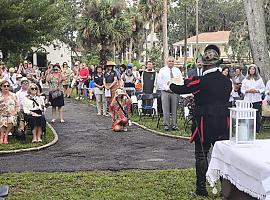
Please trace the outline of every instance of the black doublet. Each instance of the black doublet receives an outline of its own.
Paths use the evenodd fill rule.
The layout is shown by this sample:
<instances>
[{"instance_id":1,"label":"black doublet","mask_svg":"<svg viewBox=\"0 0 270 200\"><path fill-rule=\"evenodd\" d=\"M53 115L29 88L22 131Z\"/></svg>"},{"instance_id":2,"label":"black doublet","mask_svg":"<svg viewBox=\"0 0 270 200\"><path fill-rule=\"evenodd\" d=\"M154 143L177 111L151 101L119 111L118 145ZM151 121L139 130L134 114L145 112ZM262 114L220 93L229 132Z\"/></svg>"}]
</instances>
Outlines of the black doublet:
<instances>
[{"instance_id":1,"label":"black doublet","mask_svg":"<svg viewBox=\"0 0 270 200\"><path fill-rule=\"evenodd\" d=\"M203 76L199 77L192 77L186 80L184 85L180 86L173 84L170 85L170 89L175 93L180 94L187 94L191 93L194 94L195 109L194 113L197 123L193 122L192 131L193 133L197 127L204 132L204 142L214 142L219 139L224 138L224 139L228 138L229 134L228 121L229 112L228 107L229 99L232 88L231 81L220 72L216 71L214 72L208 73ZM203 124L203 127L200 126ZM203 122L202 119L203 116Z\"/></svg>"}]
</instances>

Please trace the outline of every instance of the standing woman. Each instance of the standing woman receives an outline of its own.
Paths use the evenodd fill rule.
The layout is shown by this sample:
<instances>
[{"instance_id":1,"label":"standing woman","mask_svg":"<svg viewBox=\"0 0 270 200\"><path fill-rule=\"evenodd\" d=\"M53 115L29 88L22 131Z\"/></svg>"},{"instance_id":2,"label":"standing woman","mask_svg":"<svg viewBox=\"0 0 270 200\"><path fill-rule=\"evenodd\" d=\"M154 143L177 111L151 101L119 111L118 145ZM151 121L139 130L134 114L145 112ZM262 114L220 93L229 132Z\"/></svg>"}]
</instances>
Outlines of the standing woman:
<instances>
[{"instance_id":1,"label":"standing woman","mask_svg":"<svg viewBox=\"0 0 270 200\"><path fill-rule=\"evenodd\" d=\"M113 69L116 64L114 62L110 61L108 61L105 67L104 81L105 89L105 95L107 103L107 107L108 106L110 105L113 98L114 98L115 92L118 87L118 81L116 71Z\"/></svg>"},{"instance_id":2,"label":"standing woman","mask_svg":"<svg viewBox=\"0 0 270 200\"><path fill-rule=\"evenodd\" d=\"M67 79L63 81L64 95L65 97L69 97L71 92L71 79L72 71L69 67L66 61L65 63L64 61L62 71L63 74L66 78Z\"/></svg>"},{"instance_id":3,"label":"standing woman","mask_svg":"<svg viewBox=\"0 0 270 200\"><path fill-rule=\"evenodd\" d=\"M17 119L17 114L20 110L20 106L18 102L15 94L9 91L10 89L10 85L8 81L7 80L3 80L0 84L0 132L1 130L0 139L0 144L8 144L8 135L13 127L16 125Z\"/></svg>"},{"instance_id":4,"label":"standing woman","mask_svg":"<svg viewBox=\"0 0 270 200\"><path fill-rule=\"evenodd\" d=\"M50 74L48 75L47 80L50 89L49 90L49 102L51 103L52 109L52 118L51 122L55 122L56 118L56 108L58 107L59 114L60 118L60 122L62 123L64 122L63 115L64 102L63 87L62 82L67 79L66 78L61 72L60 67L59 65L54 65Z\"/></svg>"},{"instance_id":5,"label":"standing woman","mask_svg":"<svg viewBox=\"0 0 270 200\"><path fill-rule=\"evenodd\" d=\"M26 114L26 121L28 122L29 126L31 129L33 136L32 142L42 142L42 141L41 137L44 130L45 130L46 122L43 112L45 106L44 99L41 95L40 97L40 92L38 87L35 83L31 83L29 87L27 92L28 94L23 100L22 104L24 113Z\"/></svg>"},{"instance_id":6,"label":"standing woman","mask_svg":"<svg viewBox=\"0 0 270 200\"><path fill-rule=\"evenodd\" d=\"M256 133L259 133L261 124L261 120L262 100L262 94L265 90L265 86L263 81L259 74L258 68L255 64L251 64L248 69L247 75L245 79L244 79L242 83L241 92L245 95L244 98L245 101L252 103L254 109L257 109L256 116Z\"/></svg>"},{"instance_id":7,"label":"standing woman","mask_svg":"<svg viewBox=\"0 0 270 200\"><path fill-rule=\"evenodd\" d=\"M229 73L230 72L230 68L227 66L226 66L222 68L222 74L227 77L229 78L232 83L232 90L229 101L229 107L232 107L233 106L234 98L233 97L234 85Z\"/></svg>"},{"instance_id":8,"label":"standing woman","mask_svg":"<svg viewBox=\"0 0 270 200\"><path fill-rule=\"evenodd\" d=\"M103 74L103 70L101 66L97 66L96 68L96 72L94 76L93 75L94 83L94 92L96 99L97 111L98 111L97 115L102 115L102 112L105 117L107 114L107 107L105 99L104 88L103 78L104 78ZM103 104L103 108L102 106Z\"/></svg>"}]
</instances>

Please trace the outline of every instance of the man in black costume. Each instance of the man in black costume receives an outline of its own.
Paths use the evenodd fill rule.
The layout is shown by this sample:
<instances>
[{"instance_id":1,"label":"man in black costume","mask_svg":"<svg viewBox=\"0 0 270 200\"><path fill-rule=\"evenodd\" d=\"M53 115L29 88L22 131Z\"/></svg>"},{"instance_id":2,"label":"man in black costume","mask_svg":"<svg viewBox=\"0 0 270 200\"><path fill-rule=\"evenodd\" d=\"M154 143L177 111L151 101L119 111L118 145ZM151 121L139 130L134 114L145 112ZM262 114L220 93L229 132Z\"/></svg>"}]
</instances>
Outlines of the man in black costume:
<instances>
[{"instance_id":1,"label":"man in black costume","mask_svg":"<svg viewBox=\"0 0 270 200\"><path fill-rule=\"evenodd\" d=\"M210 45L205 48L204 53L202 58L203 62L203 76L197 77L191 77L184 82L184 85L181 86L171 83L170 86L171 91L178 94L186 94L193 93L195 105L194 111L194 115L192 129L192 135L190 141L191 142L195 141L196 176L197 176L195 195L208 196L206 188L206 173L208 166L207 156L210 148L217 140L224 140L229 138L229 112L228 107L229 99L232 88L231 81L221 73L219 69L220 59L220 51L218 47L214 45Z\"/></svg>"}]
</instances>

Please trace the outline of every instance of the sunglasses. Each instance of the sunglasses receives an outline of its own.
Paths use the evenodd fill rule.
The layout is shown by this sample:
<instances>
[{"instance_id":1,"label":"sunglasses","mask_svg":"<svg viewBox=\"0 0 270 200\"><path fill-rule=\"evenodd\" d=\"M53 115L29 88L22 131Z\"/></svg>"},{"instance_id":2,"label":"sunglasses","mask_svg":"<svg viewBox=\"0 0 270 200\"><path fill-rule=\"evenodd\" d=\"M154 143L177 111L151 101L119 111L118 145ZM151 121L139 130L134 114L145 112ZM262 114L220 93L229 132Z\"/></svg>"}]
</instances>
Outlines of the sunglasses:
<instances>
[{"instance_id":1,"label":"sunglasses","mask_svg":"<svg viewBox=\"0 0 270 200\"><path fill-rule=\"evenodd\" d=\"M2 87L7 88L11 86L8 85L2 85Z\"/></svg>"},{"instance_id":2,"label":"sunglasses","mask_svg":"<svg viewBox=\"0 0 270 200\"><path fill-rule=\"evenodd\" d=\"M29 82L27 81L23 81L22 84L29 84Z\"/></svg>"},{"instance_id":3,"label":"sunglasses","mask_svg":"<svg viewBox=\"0 0 270 200\"><path fill-rule=\"evenodd\" d=\"M31 90L38 90L38 88L31 88Z\"/></svg>"}]
</instances>

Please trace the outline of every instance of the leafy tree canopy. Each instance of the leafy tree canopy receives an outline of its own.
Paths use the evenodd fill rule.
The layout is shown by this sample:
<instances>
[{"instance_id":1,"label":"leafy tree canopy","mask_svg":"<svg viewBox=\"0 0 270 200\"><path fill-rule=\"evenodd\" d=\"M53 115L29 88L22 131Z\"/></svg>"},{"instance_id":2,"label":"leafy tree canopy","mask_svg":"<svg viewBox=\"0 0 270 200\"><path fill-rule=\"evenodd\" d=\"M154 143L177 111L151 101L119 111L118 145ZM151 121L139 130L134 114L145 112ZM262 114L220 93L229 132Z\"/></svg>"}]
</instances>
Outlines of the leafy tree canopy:
<instances>
[{"instance_id":1,"label":"leafy tree canopy","mask_svg":"<svg viewBox=\"0 0 270 200\"><path fill-rule=\"evenodd\" d=\"M27 51L32 47L52 41L55 38L52 35L58 27L58 23L61 18L61 11L59 2L55 0L13 0L0 0L1 9L0 24L0 48L4 53L5 56L9 53L17 53L23 50Z\"/></svg>"}]
</instances>

